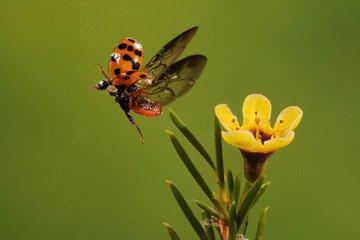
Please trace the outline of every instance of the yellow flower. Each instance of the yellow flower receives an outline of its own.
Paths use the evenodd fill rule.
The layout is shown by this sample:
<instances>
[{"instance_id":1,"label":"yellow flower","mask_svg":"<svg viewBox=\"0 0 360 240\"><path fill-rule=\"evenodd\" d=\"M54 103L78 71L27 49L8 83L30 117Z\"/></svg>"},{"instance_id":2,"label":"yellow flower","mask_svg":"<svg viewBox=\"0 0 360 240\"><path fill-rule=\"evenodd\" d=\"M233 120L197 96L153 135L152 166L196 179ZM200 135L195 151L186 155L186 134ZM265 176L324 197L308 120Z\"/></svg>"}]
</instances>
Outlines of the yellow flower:
<instances>
[{"instance_id":1,"label":"yellow flower","mask_svg":"<svg viewBox=\"0 0 360 240\"><path fill-rule=\"evenodd\" d=\"M299 107L295 106L291 106L284 109L279 115L273 127L270 126L271 108L271 103L266 97L260 94L252 94L247 96L243 105L243 123L240 125L236 116L231 111L226 104L220 104L215 107L215 112L218 119L225 129L226 131L222 132L223 139L228 143L240 149L246 161L245 164L253 165L257 173L255 174L261 174L263 169L265 166L267 158L278 149L286 146L292 142L295 134L293 130L295 129L301 120L303 113ZM259 169L260 162L263 166Z\"/></svg>"}]
</instances>

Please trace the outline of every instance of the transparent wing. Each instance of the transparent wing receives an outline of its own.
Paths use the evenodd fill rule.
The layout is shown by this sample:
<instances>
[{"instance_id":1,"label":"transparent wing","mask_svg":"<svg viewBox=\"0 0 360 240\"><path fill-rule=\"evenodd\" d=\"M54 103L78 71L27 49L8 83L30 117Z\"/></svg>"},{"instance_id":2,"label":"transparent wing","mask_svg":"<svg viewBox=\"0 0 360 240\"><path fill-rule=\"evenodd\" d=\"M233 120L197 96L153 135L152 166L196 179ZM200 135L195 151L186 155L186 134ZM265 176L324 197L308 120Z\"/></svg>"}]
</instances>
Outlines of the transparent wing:
<instances>
[{"instance_id":1,"label":"transparent wing","mask_svg":"<svg viewBox=\"0 0 360 240\"><path fill-rule=\"evenodd\" d=\"M206 56L200 55L193 55L180 60L171 65L157 78L153 81L152 85L141 93L141 96L148 98L154 101L159 102L163 105L169 104L177 98L185 94L190 90L197 80L202 72L206 64L207 60Z\"/></svg>"},{"instance_id":2,"label":"transparent wing","mask_svg":"<svg viewBox=\"0 0 360 240\"><path fill-rule=\"evenodd\" d=\"M193 27L182 33L166 44L149 62L141 71L144 71L152 74L154 79L160 76L180 55L182 53L197 31L198 27Z\"/></svg>"}]
</instances>

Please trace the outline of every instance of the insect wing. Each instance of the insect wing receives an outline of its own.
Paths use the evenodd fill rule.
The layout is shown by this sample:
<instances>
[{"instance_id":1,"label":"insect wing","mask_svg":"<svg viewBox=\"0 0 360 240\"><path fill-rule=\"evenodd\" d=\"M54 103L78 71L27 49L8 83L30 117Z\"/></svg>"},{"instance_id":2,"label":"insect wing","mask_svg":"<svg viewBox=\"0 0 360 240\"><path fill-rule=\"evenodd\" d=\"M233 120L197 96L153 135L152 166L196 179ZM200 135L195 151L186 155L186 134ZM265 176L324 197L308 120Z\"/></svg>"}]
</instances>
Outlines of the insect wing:
<instances>
[{"instance_id":1,"label":"insect wing","mask_svg":"<svg viewBox=\"0 0 360 240\"><path fill-rule=\"evenodd\" d=\"M207 60L206 56L200 55L193 55L180 60L171 65L158 78L153 81L152 86L145 90L141 95L154 101L159 102L163 105L169 104L177 98L185 94L191 89L202 72L206 64Z\"/></svg>"},{"instance_id":2,"label":"insect wing","mask_svg":"<svg viewBox=\"0 0 360 240\"><path fill-rule=\"evenodd\" d=\"M182 33L166 44L149 62L142 70L148 72L152 74L154 79L161 75L170 65L176 61L176 60L184 50L193 37L197 31L198 27L194 27Z\"/></svg>"}]
</instances>

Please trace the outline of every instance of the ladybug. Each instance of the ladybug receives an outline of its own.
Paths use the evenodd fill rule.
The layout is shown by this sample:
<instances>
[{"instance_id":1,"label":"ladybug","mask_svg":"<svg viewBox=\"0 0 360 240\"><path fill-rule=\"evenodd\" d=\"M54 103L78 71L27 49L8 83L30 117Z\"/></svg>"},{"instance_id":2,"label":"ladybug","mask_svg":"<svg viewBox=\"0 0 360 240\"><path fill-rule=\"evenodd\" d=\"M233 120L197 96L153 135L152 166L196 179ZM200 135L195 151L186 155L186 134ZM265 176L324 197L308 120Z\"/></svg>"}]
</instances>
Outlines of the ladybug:
<instances>
[{"instance_id":1,"label":"ladybug","mask_svg":"<svg viewBox=\"0 0 360 240\"><path fill-rule=\"evenodd\" d=\"M177 61L176 61L193 37L197 31L198 27L193 27L180 34L165 45L161 49L146 65L142 67L144 53L142 45L136 40L132 38L125 38L118 43L110 56L108 68L110 77L108 76L100 65L99 66L102 73L106 78L95 85L93 90L106 90L111 96L115 97L115 101L121 108L132 124L136 126L141 138L141 142L144 143L144 138L142 132L135 122L133 117L129 114L130 110L138 114L148 117L154 117L159 116L162 112L162 106L166 105L172 102L177 98L187 93L193 86L203 70L208 59L202 55L192 55Z\"/></svg>"}]
</instances>

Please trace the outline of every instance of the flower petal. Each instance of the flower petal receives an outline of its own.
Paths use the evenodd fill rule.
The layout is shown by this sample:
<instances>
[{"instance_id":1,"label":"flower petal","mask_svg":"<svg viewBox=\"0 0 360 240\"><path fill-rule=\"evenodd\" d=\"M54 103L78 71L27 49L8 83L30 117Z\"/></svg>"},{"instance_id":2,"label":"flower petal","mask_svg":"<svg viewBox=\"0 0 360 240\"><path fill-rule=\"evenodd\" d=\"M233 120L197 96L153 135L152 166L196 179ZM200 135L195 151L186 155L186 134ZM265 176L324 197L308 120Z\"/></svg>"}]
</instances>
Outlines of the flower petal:
<instances>
[{"instance_id":1,"label":"flower petal","mask_svg":"<svg viewBox=\"0 0 360 240\"><path fill-rule=\"evenodd\" d=\"M270 128L271 106L271 102L264 95L258 94L251 94L246 97L243 104L243 124L242 129L251 129L258 128L265 132L268 132Z\"/></svg>"},{"instance_id":2,"label":"flower petal","mask_svg":"<svg viewBox=\"0 0 360 240\"><path fill-rule=\"evenodd\" d=\"M287 133L287 131L290 131L295 129L300 122L302 118L303 114L303 112L299 107L295 106L290 106L283 110L279 115L274 126L275 131L280 135L278 136L280 136Z\"/></svg>"},{"instance_id":3,"label":"flower petal","mask_svg":"<svg viewBox=\"0 0 360 240\"><path fill-rule=\"evenodd\" d=\"M273 152L288 145L289 144L293 141L295 134L295 132L293 131L289 131L288 133L280 138L274 138L270 140L264 142L263 149L262 147L262 152L264 152L268 153Z\"/></svg>"},{"instance_id":4,"label":"flower petal","mask_svg":"<svg viewBox=\"0 0 360 240\"><path fill-rule=\"evenodd\" d=\"M226 104L219 104L215 106L215 113L220 122L227 131L240 129L240 126L236 116L234 115L233 114L230 109Z\"/></svg>"},{"instance_id":5,"label":"flower petal","mask_svg":"<svg viewBox=\"0 0 360 240\"><path fill-rule=\"evenodd\" d=\"M238 130L236 131L222 132L223 139L228 143L231 145L232 145L245 151L250 151L256 146L257 142L253 135L250 131L244 130Z\"/></svg>"}]
</instances>

